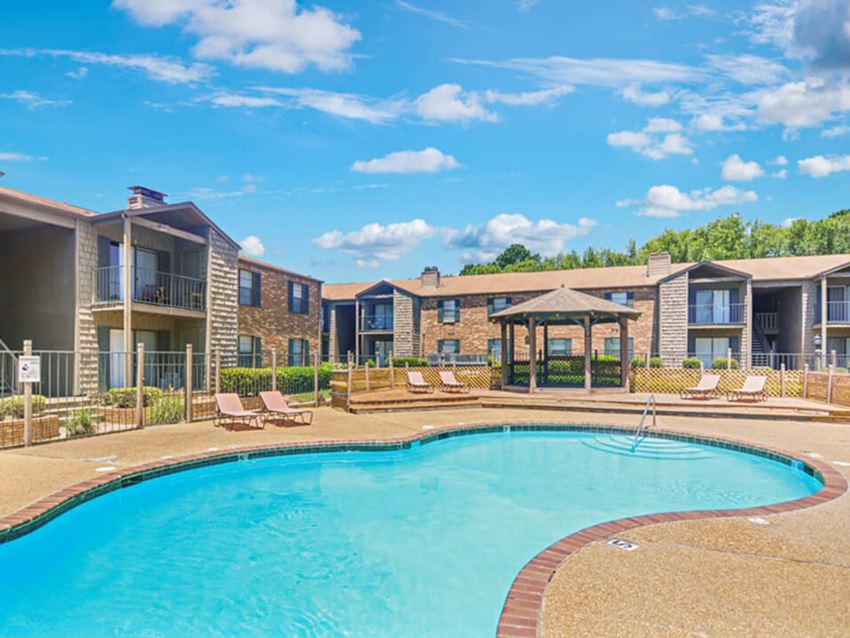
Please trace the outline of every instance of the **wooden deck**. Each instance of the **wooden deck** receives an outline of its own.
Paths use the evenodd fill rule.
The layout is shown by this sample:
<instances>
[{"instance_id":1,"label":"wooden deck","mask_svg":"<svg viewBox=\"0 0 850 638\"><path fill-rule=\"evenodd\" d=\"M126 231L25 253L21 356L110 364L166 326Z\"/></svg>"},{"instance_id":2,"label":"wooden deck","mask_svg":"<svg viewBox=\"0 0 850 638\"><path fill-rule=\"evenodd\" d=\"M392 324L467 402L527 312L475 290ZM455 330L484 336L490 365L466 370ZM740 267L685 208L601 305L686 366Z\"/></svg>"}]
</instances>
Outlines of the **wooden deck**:
<instances>
[{"instance_id":1,"label":"wooden deck","mask_svg":"<svg viewBox=\"0 0 850 638\"><path fill-rule=\"evenodd\" d=\"M598 390L589 394L581 390L563 389L548 389L534 393L507 391L472 391L467 394L436 392L428 394L411 393L403 389L394 389L355 394L351 399L351 412L359 414L367 413L454 408L524 408L563 411L639 414L644 410L649 395L641 393L627 393L620 390ZM850 423L850 409L797 398L773 398L760 402L730 402L725 399L685 400L676 395L655 394L657 414L683 416L699 416L707 418L733 418L830 421Z\"/></svg>"}]
</instances>

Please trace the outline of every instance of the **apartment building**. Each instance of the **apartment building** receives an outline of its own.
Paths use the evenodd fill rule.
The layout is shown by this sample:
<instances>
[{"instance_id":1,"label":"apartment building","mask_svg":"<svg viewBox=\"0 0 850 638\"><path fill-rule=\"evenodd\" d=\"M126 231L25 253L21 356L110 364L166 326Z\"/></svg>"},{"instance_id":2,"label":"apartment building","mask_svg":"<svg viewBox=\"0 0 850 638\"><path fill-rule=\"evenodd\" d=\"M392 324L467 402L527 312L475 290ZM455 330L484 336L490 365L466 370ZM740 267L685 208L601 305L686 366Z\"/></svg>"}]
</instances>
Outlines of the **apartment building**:
<instances>
[{"instance_id":1,"label":"apartment building","mask_svg":"<svg viewBox=\"0 0 850 638\"><path fill-rule=\"evenodd\" d=\"M254 353L271 346L280 349L284 364L289 360L308 361L310 351L319 347L320 281L239 256L239 244L219 228L194 202L168 204L163 193L133 185L126 208L103 214L0 186L0 355L0 379L13 379L11 350L19 350L22 339L30 339L51 365L52 385L64 394L84 394L132 383L135 375L132 355L140 342L158 358L145 360L145 383L160 386L179 384L182 380L174 377L179 366L169 364L189 343L198 354L193 377L197 386L207 380L213 362L204 354L219 351L223 367L264 362L243 357L248 336Z\"/></svg>"},{"instance_id":2,"label":"apartment building","mask_svg":"<svg viewBox=\"0 0 850 638\"><path fill-rule=\"evenodd\" d=\"M499 330L488 318L494 312L565 285L639 310L642 315L631 325L629 351L634 356L659 355L667 365L677 365L687 357L697 357L707 364L730 353L742 366L763 365L796 367L829 364L834 352L838 365L846 365L850 352L850 255L791 257L673 264L666 252L650 256L647 265L528 273L513 273L447 277L433 267L425 268L418 279L325 285L324 302L329 319L324 327L329 358L343 361L349 351L361 360L381 360L389 356L438 356L451 360L497 358L501 349ZM547 331L549 356L566 356L583 352L581 329L554 325ZM593 352L619 356L619 338L616 326L601 326L593 332ZM525 355L529 336L518 331L514 343L514 352Z\"/></svg>"}]
</instances>

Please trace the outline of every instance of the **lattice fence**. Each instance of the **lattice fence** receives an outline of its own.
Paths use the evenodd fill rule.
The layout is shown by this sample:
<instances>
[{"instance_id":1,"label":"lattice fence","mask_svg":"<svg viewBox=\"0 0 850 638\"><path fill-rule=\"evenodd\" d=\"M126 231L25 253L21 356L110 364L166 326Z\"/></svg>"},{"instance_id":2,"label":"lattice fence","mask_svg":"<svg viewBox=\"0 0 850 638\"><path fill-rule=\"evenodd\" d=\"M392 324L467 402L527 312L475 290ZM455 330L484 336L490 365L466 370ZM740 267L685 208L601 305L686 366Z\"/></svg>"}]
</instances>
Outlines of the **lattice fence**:
<instances>
[{"instance_id":1,"label":"lattice fence","mask_svg":"<svg viewBox=\"0 0 850 638\"><path fill-rule=\"evenodd\" d=\"M784 396L783 392L783 372L767 368L755 368L747 370L705 370L704 374L719 374L721 378L718 388L721 394L740 388L748 376L768 376L764 391L770 397L802 397L803 371L784 371ZM699 369L661 368L636 368L631 370L631 388L633 392L647 392L663 394L677 394L689 387L695 386L700 382L701 373Z\"/></svg>"},{"instance_id":2,"label":"lattice fence","mask_svg":"<svg viewBox=\"0 0 850 638\"><path fill-rule=\"evenodd\" d=\"M831 381L829 372L809 372L806 387L806 398L818 401L828 402L837 405L846 406L850 406L850 374L843 372L837 372L833 373Z\"/></svg>"}]
</instances>

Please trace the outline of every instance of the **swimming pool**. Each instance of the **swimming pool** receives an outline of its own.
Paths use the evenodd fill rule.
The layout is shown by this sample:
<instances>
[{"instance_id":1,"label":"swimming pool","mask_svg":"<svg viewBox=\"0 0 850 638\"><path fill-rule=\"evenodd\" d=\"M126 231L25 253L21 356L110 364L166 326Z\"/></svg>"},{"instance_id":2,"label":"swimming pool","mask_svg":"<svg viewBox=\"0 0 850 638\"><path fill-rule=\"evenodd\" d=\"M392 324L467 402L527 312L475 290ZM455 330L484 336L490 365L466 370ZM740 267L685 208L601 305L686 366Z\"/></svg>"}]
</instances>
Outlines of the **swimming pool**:
<instances>
[{"instance_id":1,"label":"swimming pool","mask_svg":"<svg viewBox=\"0 0 850 638\"><path fill-rule=\"evenodd\" d=\"M147 481L91 500L28 535L0 546L0 636L313 636L489 636L494 634L501 607L515 575L534 554L563 536L601 521L659 511L747 507L789 500L815 493L821 484L803 471L761 456L676 440L648 438L632 453L628 437L610 432L544 431L486 433L442 439L409 449L383 452L347 452L274 457L200 468Z\"/></svg>"}]
</instances>

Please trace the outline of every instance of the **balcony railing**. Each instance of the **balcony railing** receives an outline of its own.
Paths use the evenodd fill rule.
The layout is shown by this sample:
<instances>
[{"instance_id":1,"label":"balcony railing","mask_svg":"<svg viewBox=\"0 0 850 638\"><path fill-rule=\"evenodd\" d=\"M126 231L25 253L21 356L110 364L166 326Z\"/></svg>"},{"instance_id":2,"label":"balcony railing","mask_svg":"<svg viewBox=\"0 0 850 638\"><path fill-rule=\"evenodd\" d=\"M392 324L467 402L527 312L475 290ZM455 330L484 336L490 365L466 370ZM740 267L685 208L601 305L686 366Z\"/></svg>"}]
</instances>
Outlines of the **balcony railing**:
<instances>
[{"instance_id":1,"label":"balcony railing","mask_svg":"<svg viewBox=\"0 0 850 638\"><path fill-rule=\"evenodd\" d=\"M775 312L762 312L755 314L756 322L761 329L766 332L774 332L779 330L779 313Z\"/></svg>"},{"instance_id":2,"label":"balcony railing","mask_svg":"<svg viewBox=\"0 0 850 638\"><path fill-rule=\"evenodd\" d=\"M366 332L389 331L393 330L393 315L369 315L367 314L362 317L361 331Z\"/></svg>"},{"instance_id":3,"label":"balcony railing","mask_svg":"<svg viewBox=\"0 0 850 638\"><path fill-rule=\"evenodd\" d=\"M850 323L850 301L827 301L827 323ZM820 304L817 304L814 320L814 324L820 324L822 317L822 309Z\"/></svg>"},{"instance_id":4,"label":"balcony railing","mask_svg":"<svg viewBox=\"0 0 850 638\"><path fill-rule=\"evenodd\" d=\"M744 315L745 303L730 303L728 304L694 304L688 306L688 319L690 324L707 325L739 324L744 323Z\"/></svg>"},{"instance_id":5,"label":"balcony railing","mask_svg":"<svg viewBox=\"0 0 850 638\"><path fill-rule=\"evenodd\" d=\"M206 281L199 279L176 274L138 268L134 268L132 274L132 301L135 302L174 308L201 311L206 310ZM124 301L124 266L119 266L96 268L94 286L96 303Z\"/></svg>"}]
</instances>

